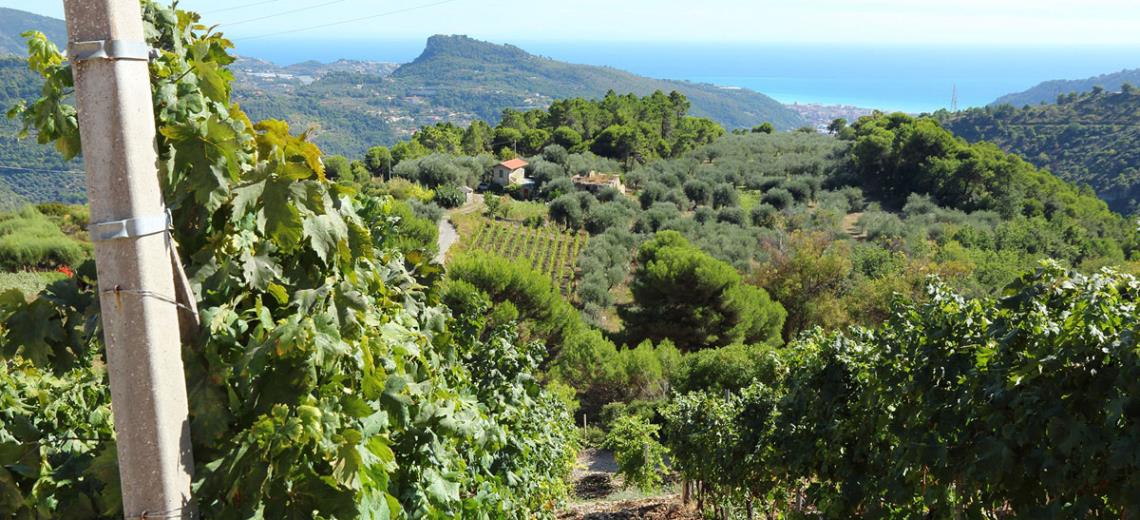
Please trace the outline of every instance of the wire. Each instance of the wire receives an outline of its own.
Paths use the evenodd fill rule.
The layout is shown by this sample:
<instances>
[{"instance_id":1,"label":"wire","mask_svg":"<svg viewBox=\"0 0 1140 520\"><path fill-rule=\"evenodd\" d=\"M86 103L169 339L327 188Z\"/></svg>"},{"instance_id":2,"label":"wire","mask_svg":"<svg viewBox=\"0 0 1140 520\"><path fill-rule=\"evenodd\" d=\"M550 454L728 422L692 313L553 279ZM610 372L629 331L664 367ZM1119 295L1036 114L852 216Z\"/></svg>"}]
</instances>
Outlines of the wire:
<instances>
[{"instance_id":1,"label":"wire","mask_svg":"<svg viewBox=\"0 0 1140 520\"><path fill-rule=\"evenodd\" d=\"M8 170L21 171L40 173L51 173L74 174L80 174L85 175L86 171L76 170L63 170L47 169L31 168L10 166L0 165L0 169Z\"/></svg>"},{"instance_id":2,"label":"wire","mask_svg":"<svg viewBox=\"0 0 1140 520\"><path fill-rule=\"evenodd\" d=\"M341 25L379 18L438 6L455 2L460 0L443 0L437 2L415 6L381 13L323 24L282 31L258 35L249 37L234 38L235 41L258 39L313 30Z\"/></svg>"},{"instance_id":3,"label":"wire","mask_svg":"<svg viewBox=\"0 0 1140 520\"><path fill-rule=\"evenodd\" d=\"M103 294L115 294L113 295L128 294L135 295L144 298L151 298L164 303L170 304L196 315L197 311L193 308L170 297L150 291L143 290L125 289L116 286L116 287L99 291Z\"/></svg>"},{"instance_id":4,"label":"wire","mask_svg":"<svg viewBox=\"0 0 1140 520\"><path fill-rule=\"evenodd\" d=\"M333 0L327 2L275 13L257 17L232 22L217 24L221 27L231 27L237 25L288 15L324 7L335 4L342 3L347 0Z\"/></svg>"},{"instance_id":5,"label":"wire","mask_svg":"<svg viewBox=\"0 0 1140 520\"><path fill-rule=\"evenodd\" d=\"M203 14L214 14L234 11L277 2L281 0L263 0L255 2L214 10L203 11Z\"/></svg>"}]
</instances>

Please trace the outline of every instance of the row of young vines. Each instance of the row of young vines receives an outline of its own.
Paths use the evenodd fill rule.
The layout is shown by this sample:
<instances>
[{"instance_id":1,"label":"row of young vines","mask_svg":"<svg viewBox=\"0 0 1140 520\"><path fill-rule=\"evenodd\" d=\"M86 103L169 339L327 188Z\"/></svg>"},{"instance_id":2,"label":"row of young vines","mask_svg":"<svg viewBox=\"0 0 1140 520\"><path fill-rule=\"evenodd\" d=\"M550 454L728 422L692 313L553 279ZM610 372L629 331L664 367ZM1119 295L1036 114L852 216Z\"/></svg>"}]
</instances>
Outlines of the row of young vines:
<instances>
[{"instance_id":1,"label":"row of young vines","mask_svg":"<svg viewBox=\"0 0 1140 520\"><path fill-rule=\"evenodd\" d=\"M483 220L473 234L469 242L471 248L495 254L510 259L526 259L534 269L550 277L565 297L571 297L574 287L576 258L588 240L588 235L581 233L567 233L553 227L528 227L514 223L494 220Z\"/></svg>"},{"instance_id":2,"label":"row of young vines","mask_svg":"<svg viewBox=\"0 0 1140 520\"><path fill-rule=\"evenodd\" d=\"M1107 272L1085 277L1048 264L1011 287L1004 300L967 300L935 285L926 304L897 304L893 317L877 330L855 330L848 334L811 334L783 350L781 368L772 378L730 394L695 393L678 397L664 409L662 439L670 450L672 467L695 484L697 501L718 518L767 516L852 518L1140 518L1140 354L1138 308L1140 285L1134 277Z\"/></svg>"},{"instance_id":3,"label":"row of young vines","mask_svg":"<svg viewBox=\"0 0 1140 520\"><path fill-rule=\"evenodd\" d=\"M392 200L367 196L325 179L320 150L280 121L251 122L230 98L230 44L191 13L143 1L147 43L160 51L151 68L163 188L183 262L198 301L202 326L184 335L197 508L205 518L547 518L566 493L564 481L574 458L574 432L565 405L537 385L535 376L544 348L519 344L510 326L475 335L486 308L468 308L456 317L439 303L438 269L412 260L424 255L397 249L401 223ZM122 511L94 268L88 263L71 279L53 285L31 303L13 291L0 296L0 510L5 518L115 518L138 513ZM42 142L52 142L69 158L80 152L75 109L64 102L73 86L70 68L54 45L39 33L30 40L30 66L46 78L43 98L13 111Z\"/></svg>"}]
</instances>

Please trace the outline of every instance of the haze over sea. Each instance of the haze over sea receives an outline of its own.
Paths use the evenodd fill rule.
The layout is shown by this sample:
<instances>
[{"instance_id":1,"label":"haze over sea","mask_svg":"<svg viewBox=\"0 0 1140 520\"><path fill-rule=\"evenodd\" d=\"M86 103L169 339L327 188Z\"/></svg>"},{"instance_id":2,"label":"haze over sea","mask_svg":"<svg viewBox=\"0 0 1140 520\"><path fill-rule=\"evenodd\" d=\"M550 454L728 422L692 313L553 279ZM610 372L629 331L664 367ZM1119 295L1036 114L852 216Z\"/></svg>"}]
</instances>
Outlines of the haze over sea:
<instances>
[{"instance_id":1,"label":"haze over sea","mask_svg":"<svg viewBox=\"0 0 1140 520\"><path fill-rule=\"evenodd\" d=\"M609 66L656 78L686 80L753 89L786 103L844 104L870 108L919 112L948 108L956 84L960 107L982 106L1005 94L1023 90L1043 81L1058 79L1080 79L1130 68L1140 68L1140 47L1078 46L968 47L930 46L759 44L602 43L511 41L528 52L567 62ZM341 58L405 63L414 59L423 49L424 41L311 40L264 40L237 40L239 53L286 65L307 60L332 61Z\"/></svg>"}]
</instances>

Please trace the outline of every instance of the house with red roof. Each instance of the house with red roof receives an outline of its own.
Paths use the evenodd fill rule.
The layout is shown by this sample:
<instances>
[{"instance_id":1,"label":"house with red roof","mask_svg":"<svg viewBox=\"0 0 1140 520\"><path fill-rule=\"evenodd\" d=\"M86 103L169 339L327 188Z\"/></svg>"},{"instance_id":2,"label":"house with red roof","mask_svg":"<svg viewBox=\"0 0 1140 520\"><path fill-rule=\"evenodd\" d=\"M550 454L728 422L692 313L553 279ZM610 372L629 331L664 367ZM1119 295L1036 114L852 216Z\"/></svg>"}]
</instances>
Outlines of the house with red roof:
<instances>
[{"instance_id":1,"label":"house with red roof","mask_svg":"<svg viewBox=\"0 0 1140 520\"><path fill-rule=\"evenodd\" d=\"M529 164L521 159L513 159L496 164L492 169L492 182L504 188L511 185L519 185L524 184L525 179L525 167Z\"/></svg>"}]
</instances>

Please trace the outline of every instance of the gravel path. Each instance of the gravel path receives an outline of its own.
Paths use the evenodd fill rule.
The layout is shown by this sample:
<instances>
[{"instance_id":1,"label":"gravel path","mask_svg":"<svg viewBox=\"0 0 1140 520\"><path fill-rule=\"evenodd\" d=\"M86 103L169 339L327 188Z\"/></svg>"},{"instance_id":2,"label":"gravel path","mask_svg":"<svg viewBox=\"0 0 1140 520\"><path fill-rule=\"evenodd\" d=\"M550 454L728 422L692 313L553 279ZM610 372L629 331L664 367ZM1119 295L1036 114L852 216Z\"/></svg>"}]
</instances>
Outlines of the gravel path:
<instances>
[{"instance_id":1,"label":"gravel path","mask_svg":"<svg viewBox=\"0 0 1140 520\"><path fill-rule=\"evenodd\" d=\"M483 205L483 196L480 194L475 194L470 202L461 207L448 212L438 223L439 238L438 241L438 248L439 252L435 259L436 262L444 264L448 250L458 242L460 238L457 230L450 220L450 215L458 215L471 213L482 209Z\"/></svg>"},{"instance_id":2,"label":"gravel path","mask_svg":"<svg viewBox=\"0 0 1140 520\"><path fill-rule=\"evenodd\" d=\"M434 261L442 264L445 261L447 252L459 239L459 235L457 230L446 216L438 222L439 235L438 244L439 252Z\"/></svg>"}]
</instances>

